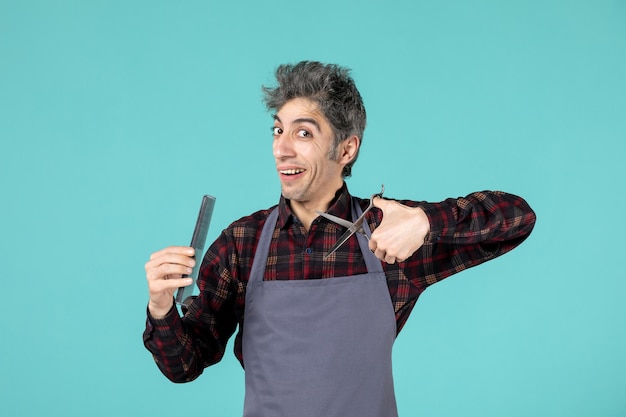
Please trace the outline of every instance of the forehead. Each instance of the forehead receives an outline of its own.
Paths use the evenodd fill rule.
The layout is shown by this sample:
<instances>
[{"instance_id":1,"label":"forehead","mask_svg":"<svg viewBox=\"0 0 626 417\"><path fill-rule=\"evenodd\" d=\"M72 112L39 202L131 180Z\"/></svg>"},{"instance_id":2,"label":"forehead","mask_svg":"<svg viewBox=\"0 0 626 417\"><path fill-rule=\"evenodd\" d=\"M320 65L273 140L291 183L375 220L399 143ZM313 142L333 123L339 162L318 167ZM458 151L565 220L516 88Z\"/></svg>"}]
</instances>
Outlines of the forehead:
<instances>
[{"instance_id":1,"label":"forehead","mask_svg":"<svg viewBox=\"0 0 626 417\"><path fill-rule=\"evenodd\" d=\"M307 98L295 98L286 102L278 111L274 116L275 119L282 123L291 123L308 119L314 120L319 125L329 127L330 125L328 121L319 108L317 103Z\"/></svg>"}]
</instances>

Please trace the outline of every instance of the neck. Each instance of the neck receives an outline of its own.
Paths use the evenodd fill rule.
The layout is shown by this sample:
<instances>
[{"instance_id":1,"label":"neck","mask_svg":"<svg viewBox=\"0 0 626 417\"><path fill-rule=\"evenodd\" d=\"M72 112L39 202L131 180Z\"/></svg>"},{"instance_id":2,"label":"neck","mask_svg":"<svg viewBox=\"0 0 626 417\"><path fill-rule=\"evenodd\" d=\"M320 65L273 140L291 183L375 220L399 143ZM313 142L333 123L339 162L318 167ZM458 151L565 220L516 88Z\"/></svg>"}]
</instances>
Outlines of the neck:
<instances>
[{"instance_id":1,"label":"neck","mask_svg":"<svg viewBox=\"0 0 626 417\"><path fill-rule=\"evenodd\" d=\"M309 231L311 225L313 221L318 215L314 210L322 211L326 211L328 207L328 204L324 205L320 205L314 206L306 205L299 202L291 201L290 204L292 210L294 214L299 220L303 225L306 231Z\"/></svg>"},{"instance_id":2,"label":"neck","mask_svg":"<svg viewBox=\"0 0 626 417\"><path fill-rule=\"evenodd\" d=\"M300 221L308 232L313 221L313 220L319 216L316 211L326 212L340 187L327 195L323 199L319 199L314 201L300 201L290 200L289 202L291 209L294 214ZM342 182L341 186L343 186Z\"/></svg>"}]
</instances>

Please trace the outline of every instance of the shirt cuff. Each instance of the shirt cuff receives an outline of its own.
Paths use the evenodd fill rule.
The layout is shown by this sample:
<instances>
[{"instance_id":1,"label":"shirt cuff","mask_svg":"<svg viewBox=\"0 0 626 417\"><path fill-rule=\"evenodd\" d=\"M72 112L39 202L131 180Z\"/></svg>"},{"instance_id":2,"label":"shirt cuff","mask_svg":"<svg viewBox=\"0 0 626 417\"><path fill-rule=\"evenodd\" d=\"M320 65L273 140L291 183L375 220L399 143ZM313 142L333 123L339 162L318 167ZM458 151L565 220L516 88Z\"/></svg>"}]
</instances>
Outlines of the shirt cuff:
<instances>
[{"instance_id":1,"label":"shirt cuff","mask_svg":"<svg viewBox=\"0 0 626 417\"><path fill-rule=\"evenodd\" d=\"M149 333L164 337L170 337L175 335L177 329L180 325L181 320L175 305L172 305L172 307L164 317L158 319L151 316L148 308L146 308L147 319L146 322L146 327Z\"/></svg>"}]
</instances>

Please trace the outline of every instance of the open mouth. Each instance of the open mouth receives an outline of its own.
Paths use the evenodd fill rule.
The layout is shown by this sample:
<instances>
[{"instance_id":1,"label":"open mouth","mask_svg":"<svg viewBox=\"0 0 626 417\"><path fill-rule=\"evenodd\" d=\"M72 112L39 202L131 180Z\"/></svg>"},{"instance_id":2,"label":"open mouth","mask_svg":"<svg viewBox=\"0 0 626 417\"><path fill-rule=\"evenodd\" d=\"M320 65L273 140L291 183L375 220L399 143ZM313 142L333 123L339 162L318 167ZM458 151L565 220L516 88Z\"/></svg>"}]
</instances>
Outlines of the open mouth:
<instances>
[{"instance_id":1,"label":"open mouth","mask_svg":"<svg viewBox=\"0 0 626 417\"><path fill-rule=\"evenodd\" d=\"M304 169L289 169L285 170L279 170L279 173L282 175L288 175L286 176L296 175L301 173L305 171Z\"/></svg>"}]
</instances>

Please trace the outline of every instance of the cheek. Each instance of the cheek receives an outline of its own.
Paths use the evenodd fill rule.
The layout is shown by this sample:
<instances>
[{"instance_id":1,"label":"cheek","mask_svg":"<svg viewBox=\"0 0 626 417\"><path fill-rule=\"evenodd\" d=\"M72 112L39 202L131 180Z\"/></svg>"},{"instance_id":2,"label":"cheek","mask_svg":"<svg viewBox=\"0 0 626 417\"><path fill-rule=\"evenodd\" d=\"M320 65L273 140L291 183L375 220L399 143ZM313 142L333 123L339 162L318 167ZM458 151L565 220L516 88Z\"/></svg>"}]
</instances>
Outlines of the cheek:
<instances>
[{"instance_id":1,"label":"cheek","mask_svg":"<svg viewBox=\"0 0 626 417\"><path fill-rule=\"evenodd\" d=\"M330 148L316 141L299 141L294 144L293 150L295 154L297 154L299 158L306 161L311 165L323 165L328 163L331 152Z\"/></svg>"},{"instance_id":2,"label":"cheek","mask_svg":"<svg viewBox=\"0 0 626 417\"><path fill-rule=\"evenodd\" d=\"M327 152L327 156L329 160L335 161L335 162L339 160L340 152L340 147L338 146L336 147L331 147Z\"/></svg>"},{"instance_id":3,"label":"cheek","mask_svg":"<svg viewBox=\"0 0 626 417\"><path fill-rule=\"evenodd\" d=\"M301 157L310 161L314 161L319 153L318 148L313 144L309 142L298 142L294 148L297 154L301 156Z\"/></svg>"},{"instance_id":4,"label":"cheek","mask_svg":"<svg viewBox=\"0 0 626 417\"><path fill-rule=\"evenodd\" d=\"M322 144L316 142L314 143L309 143L306 152L310 157L319 160L328 160L330 155L332 154L332 149L326 146L322 146Z\"/></svg>"}]
</instances>

